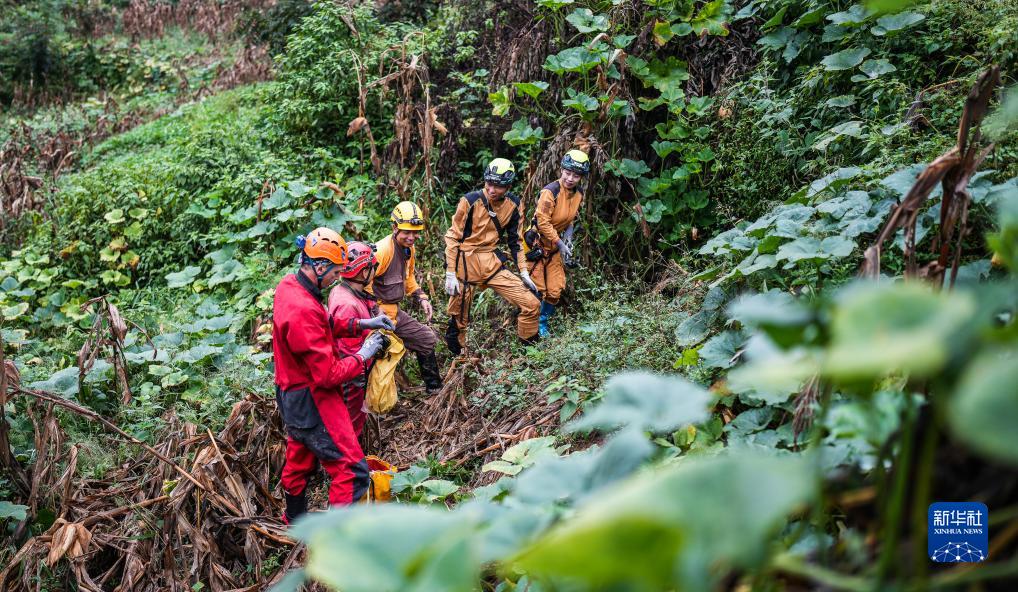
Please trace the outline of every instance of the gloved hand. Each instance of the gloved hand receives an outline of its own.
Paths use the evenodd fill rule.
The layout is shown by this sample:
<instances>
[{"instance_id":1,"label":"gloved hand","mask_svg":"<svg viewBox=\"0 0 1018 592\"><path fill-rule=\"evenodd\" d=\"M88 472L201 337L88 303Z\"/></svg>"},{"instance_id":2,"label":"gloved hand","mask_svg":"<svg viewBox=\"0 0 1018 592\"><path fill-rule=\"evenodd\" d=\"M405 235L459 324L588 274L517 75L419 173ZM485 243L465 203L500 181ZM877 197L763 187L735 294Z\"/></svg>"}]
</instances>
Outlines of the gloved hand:
<instances>
[{"instance_id":1,"label":"gloved hand","mask_svg":"<svg viewBox=\"0 0 1018 592\"><path fill-rule=\"evenodd\" d=\"M427 323L431 321L433 317L434 310L429 298L420 298L420 305L422 309L425 314L426 318L425 322Z\"/></svg>"},{"instance_id":2,"label":"gloved hand","mask_svg":"<svg viewBox=\"0 0 1018 592\"><path fill-rule=\"evenodd\" d=\"M395 329L395 325L387 315L383 313L375 317L368 319L359 319L357 323L358 328L362 330L366 329L371 330L384 329L393 330Z\"/></svg>"},{"instance_id":3,"label":"gloved hand","mask_svg":"<svg viewBox=\"0 0 1018 592\"><path fill-rule=\"evenodd\" d=\"M524 284L531 290L537 292L537 287L531 279L529 273L527 269L522 269L520 272L520 276Z\"/></svg>"},{"instance_id":4,"label":"gloved hand","mask_svg":"<svg viewBox=\"0 0 1018 592\"><path fill-rule=\"evenodd\" d=\"M461 286L454 272L446 272L445 288L448 295L453 296L461 291Z\"/></svg>"},{"instance_id":5,"label":"gloved hand","mask_svg":"<svg viewBox=\"0 0 1018 592\"><path fill-rule=\"evenodd\" d=\"M561 237L566 244L571 246L573 237L575 230L574 224L570 224L562 234Z\"/></svg>"},{"instance_id":6,"label":"gloved hand","mask_svg":"<svg viewBox=\"0 0 1018 592\"><path fill-rule=\"evenodd\" d=\"M563 261L567 261L572 257L572 253L571 248L564 240L560 239L556 243L556 245L563 260Z\"/></svg>"},{"instance_id":7,"label":"gloved hand","mask_svg":"<svg viewBox=\"0 0 1018 592\"><path fill-rule=\"evenodd\" d=\"M365 340L357 353L364 361L371 360L383 345L383 336L379 333L375 332L370 334Z\"/></svg>"}]
</instances>

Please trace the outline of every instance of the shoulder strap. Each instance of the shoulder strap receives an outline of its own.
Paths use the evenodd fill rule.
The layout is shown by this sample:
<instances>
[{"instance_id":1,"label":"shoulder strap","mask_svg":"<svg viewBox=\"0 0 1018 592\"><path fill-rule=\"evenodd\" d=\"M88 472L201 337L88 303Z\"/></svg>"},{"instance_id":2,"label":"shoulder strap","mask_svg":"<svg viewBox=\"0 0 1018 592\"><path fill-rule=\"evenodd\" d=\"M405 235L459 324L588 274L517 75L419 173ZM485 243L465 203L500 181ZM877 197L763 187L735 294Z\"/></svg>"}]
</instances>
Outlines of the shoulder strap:
<instances>
[{"instance_id":1,"label":"shoulder strap","mask_svg":"<svg viewBox=\"0 0 1018 592\"><path fill-rule=\"evenodd\" d=\"M486 209L488 214L495 226L497 232L500 237L503 232L503 228L501 224L498 219L497 214L492 208L486 196L481 192L480 198L483 204Z\"/></svg>"},{"instance_id":2,"label":"shoulder strap","mask_svg":"<svg viewBox=\"0 0 1018 592\"><path fill-rule=\"evenodd\" d=\"M561 187L559 181L554 181L543 188L547 190L553 195L553 199L557 200L557 198L560 192Z\"/></svg>"},{"instance_id":3,"label":"shoulder strap","mask_svg":"<svg viewBox=\"0 0 1018 592\"><path fill-rule=\"evenodd\" d=\"M472 233L472 221L473 215L472 213L474 204L480 196L483 196L483 193L479 191L471 191L463 197L467 199L469 207L464 224L463 234L459 242L463 242L467 240Z\"/></svg>"}]
</instances>

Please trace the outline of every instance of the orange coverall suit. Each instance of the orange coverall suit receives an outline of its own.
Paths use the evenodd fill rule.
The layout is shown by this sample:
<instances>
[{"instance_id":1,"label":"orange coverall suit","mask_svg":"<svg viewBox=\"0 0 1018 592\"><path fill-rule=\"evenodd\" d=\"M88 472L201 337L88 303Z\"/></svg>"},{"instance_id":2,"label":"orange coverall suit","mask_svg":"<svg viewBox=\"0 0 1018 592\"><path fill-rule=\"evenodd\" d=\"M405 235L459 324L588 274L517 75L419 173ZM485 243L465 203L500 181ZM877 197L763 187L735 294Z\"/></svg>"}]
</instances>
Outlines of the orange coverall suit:
<instances>
[{"instance_id":1,"label":"orange coverall suit","mask_svg":"<svg viewBox=\"0 0 1018 592\"><path fill-rule=\"evenodd\" d=\"M557 305L566 285L565 267L556 244L560 237L560 233L564 232L575 219L583 199L583 193L577 189L569 190L556 181L544 187L540 193L537 204L535 217L538 231L541 237L541 247L545 254L542 258L532 262L528 268L532 279L546 302L553 305Z\"/></svg>"},{"instance_id":2,"label":"orange coverall suit","mask_svg":"<svg viewBox=\"0 0 1018 592\"><path fill-rule=\"evenodd\" d=\"M445 255L447 272L455 273L462 286L462 290L450 298L447 310L451 320L445 339L454 353L458 353L455 343L461 348L465 345L471 304L476 290L488 287L520 309L517 319L517 334L522 339L529 340L537 335L540 302L519 277L507 270L497 248L500 238L499 225L510 252L520 269L525 269L526 261L520 246L519 228L522 215L519 197L510 193L498 201L487 198L498 221L498 226L481 200L483 189L468 194L460 199L450 227L444 237L446 245Z\"/></svg>"}]
</instances>

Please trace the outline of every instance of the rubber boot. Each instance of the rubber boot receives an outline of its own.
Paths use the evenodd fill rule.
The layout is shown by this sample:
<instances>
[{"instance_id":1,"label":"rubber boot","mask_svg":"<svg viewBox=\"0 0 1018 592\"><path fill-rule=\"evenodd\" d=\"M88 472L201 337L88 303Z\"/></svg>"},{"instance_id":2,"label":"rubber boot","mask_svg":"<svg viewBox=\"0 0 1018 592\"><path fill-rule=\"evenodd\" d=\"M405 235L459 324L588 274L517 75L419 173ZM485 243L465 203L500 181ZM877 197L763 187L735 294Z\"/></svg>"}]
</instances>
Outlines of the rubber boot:
<instances>
[{"instance_id":1,"label":"rubber boot","mask_svg":"<svg viewBox=\"0 0 1018 592\"><path fill-rule=\"evenodd\" d=\"M526 346L531 346L535 345L539 342L540 338L540 333L537 333L532 336L528 338L520 338L521 343Z\"/></svg>"},{"instance_id":2,"label":"rubber boot","mask_svg":"<svg viewBox=\"0 0 1018 592\"><path fill-rule=\"evenodd\" d=\"M298 495L291 495L285 492L285 497L286 509L283 516L283 522L289 526L292 522L307 512L307 506L306 489Z\"/></svg>"},{"instance_id":3,"label":"rubber boot","mask_svg":"<svg viewBox=\"0 0 1018 592\"><path fill-rule=\"evenodd\" d=\"M457 325L455 316L450 316L449 323L445 335L446 344L451 353L455 356L460 355L462 348L458 340L459 334L459 330Z\"/></svg>"},{"instance_id":4,"label":"rubber boot","mask_svg":"<svg viewBox=\"0 0 1018 592\"><path fill-rule=\"evenodd\" d=\"M443 386L436 355L432 350L431 352L417 352L416 355L419 366L422 379L426 389L429 394L433 394L439 391Z\"/></svg>"},{"instance_id":5,"label":"rubber boot","mask_svg":"<svg viewBox=\"0 0 1018 592\"><path fill-rule=\"evenodd\" d=\"M539 335L543 338L548 337L549 333L548 323L550 318L555 314L555 305L543 301L540 308L539 327Z\"/></svg>"}]
</instances>

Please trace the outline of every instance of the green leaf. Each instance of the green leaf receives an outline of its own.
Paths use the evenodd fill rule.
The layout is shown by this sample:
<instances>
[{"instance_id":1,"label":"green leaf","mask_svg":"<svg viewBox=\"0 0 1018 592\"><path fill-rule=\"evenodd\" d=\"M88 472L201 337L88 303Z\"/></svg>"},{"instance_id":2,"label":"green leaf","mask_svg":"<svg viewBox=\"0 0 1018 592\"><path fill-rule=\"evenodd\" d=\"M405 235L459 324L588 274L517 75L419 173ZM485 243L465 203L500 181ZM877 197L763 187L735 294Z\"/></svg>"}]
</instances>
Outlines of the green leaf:
<instances>
[{"instance_id":1,"label":"green leaf","mask_svg":"<svg viewBox=\"0 0 1018 592\"><path fill-rule=\"evenodd\" d=\"M12 519L16 521L26 520L28 507L23 505L15 504L7 500L0 500L0 521L8 519Z\"/></svg>"},{"instance_id":2,"label":"green leaf","mask_svg":"<svg viewBox=\"0 0 1018 592\"><path fill-rule=\"evenodd\" d=\"M885 59L878 59L876 60L867 60L861 64L860 69L863 73L867 75L870 79L874 79L884 74L890 73L897 70L895 66Z\"/></svg>"},{"instance_id":3,"label":"green leaf","mask_svg":"<svg viewBox=\"0 0 1018 592\"><path fill-rule=\"evenodd\" d=\"M294 195L289 191L280 186L276 188L268 198L262 202L262 210L270 210L283 208L289 206L294 200Z\"/></svg>"},{"instance_id":4,"label":"green leaf","mask_svg":"<svg viewBox=\"0 0 1018 592\"><path fill-rule=\"evenodd\" d=\"M125 222L126 218L125 218L123 209L119 208L116 208L104 214L104 219L110 224L119 224Z\"/></svg>"},{"instance_id":5,"label":"green leaf","mask_svg":"<svg viewBox=\"0 0 1018 592\"><path fill-rule=\"evenodd\" d=\"M534 128L529 125L526 118L520 118L514 122L512 128L503 135L503 139L508 142L511 146L516 146L537 144L544 139L543 127Z\"/></svg>"},{"instance_id":6,"label":"green leaf","mask_svg":"<svg viewBox=\"0 0 1018 592\"><path fill-rule=\"evenodd\" d=\"M290 533L307 543L308 551L306 567L308 575L332 588L346 592L376 592L382 590L426 591L431 590L467 591L475 588L480 576L480 550L473 536L478 518L476 513L454 512L432 507L395 504L347 506L320 514L313 514L291 526Z\"/></svg>"},{"instance_id":7,"label":"green leaf","mask_svg":"<svg viewBox=\"0 0 1018 592\"><path fill-rule=\"evenodd\" d=\"M775 458L769 455L744 453L711 458L689 459L641 475L590 499L575 515L522 551L513 563L526 572L540 576L559 577L582 583L582 589L681 590L708 590L719 588L718 579L733 570L752 569L766 561L768 547L788 514L810 500L816 491L810 465L802 458Z\"/></svg>"},{"instance_id":8,"label":"green leaf","mask_svg":"<svg viewBox=\"0 0 1018 592\"><path fill-rule=\"evenodd\" d=\"M509 111L511 104L508 94L508 87L504 86L497 91L489 94L488 97L489 102L492 106L492 115L498 117L505 116Z\"/></svg>"},{"instance_id":9,"label":"green leaf","mask_svg":"<svg viewBox=\"0 0 1018 592\"><path fill-rule=\"evenodd\" d=\"M573 25L580 33L590 33L596 31L600 32L607 31L609 27L608 16L601 14L596 14L588 8L576 8L566 17L566 21Z\"/></svg>"},{"instance_id":10,"label":"green leaf","mask_svg":"<svg viewBox=\"0 0 1018 592\"><path fill-rule=\"evenodd\" d=\"M838 108L850 107L856 103L856 96L852 95L841 95L827 100L825 105Z\"/></svg>"},{"instance_id":11,"label":"green leaf","mask_svg":"<svg viewBox=\"0 0 1018 592\"><path fill-rule=\"evenodd\" d=\"M571 88L567 88L567 92L568 98L562 100L562 106L574 109L582 114L590 112L595 112L599 106L599 102L593 97L584 93L578 92Z\"/></svg>"},{"instance_id":12,"label":"green leaf","mask_svg":"<svg viewBox=\"0 0 1018 592\"><path fill-rule=\"evenodd\" d=\"M873 13L861 4L854 4L846 11L840 12L828 15L826 19L835 25L844 26L857 26L863 24L873 16Z\"/></svg>"},{"instance_id":13,"label":"green leaf","mask_svg":"<svg viewBox=\"0 0 1018 592\"><path fill-rule=\"evenodd\" d=\"M391 486L393 493L399 493L420 486L430 475L430 471L427 467L419 465L413 465L405 470L397 472L392 481Z\"/></svg>"},{"instance_id":14,"label":"green leaf","mask_svg":"<svg viewBox=\"0 0 1018 592\"><path fill-rule=\"evenodd\" d=\"M567 72L580 73L585 73L601 63L601 59L600 55L587 50L585 46L564 49L557 54L549 56L542 67L557 74L562 74Z\"/></svg>"},{"instance_id":15,"label":"green leaf","mask_svg":"<svg viewBox=\"0 0 1018 592\"><path fill-rule=\"evenodd\" d=\"M923 14L912 12L903 12L898 14L883 16L877 20L877 25L871 28L871 34L878 36L883 36L887 34L905 29L921 22L926 18Z\"/></svg>"},{"instance_id":16,"label":"green leaf","mask_svg":"<svg viewBox=\"0 0 1018 592\"><path fill-rule=\"evenodd\" d=\"M606 169L617 176L623 176L631 179L635 179L647 173L651 170L643 160L635 161L631 159L625 158L620 161L612 160L606 163Z\"/></svg>"},{"instance_id":17,"label":"green leaf","mask_svg":"<svg viewBox=\"0 0 1018 592\"><path fill-rule=\"evenodd\" d=\"M549 88L549 83L541 81L533 81L531 82L517 82L513 84L517 91L536 99L538 96Z\"/></svg>"},{"instance_id":18,"label":"green leaf","mask_svg":"<svg viewBox=\"0 0 1018 592\"><path fill-rule=\"evenodd\" d=\"M133 208L129 210L128 215L132 218L136 220L142 220L146 218L149 214L149 210L144 208Z\"/></svg>"},{"instance_id":19,"label":"green leaf","mask_svg":"<svg viewBox=\"0 0 1018 592\"><path fill-rule=\"evenodd\" d=\"M966 369L949 403L948 421L956 438L984 455L1014 465L1018 465L1018 397L1014 388L1018 381L1018 349L1011 349L993 350L982 353Z\"/></svg>"},{"instance_id":20,"label":"green leaf","mask_svg":"<svg viewBox=\"0 0 1018 592\"><path fill-rule=\"evenodd\" d=\"M7 320L13 320L23 315L29 308L29 304L25 302L14 304L0 309L0 318Z\"/></svg>"},{"instance_id":21,"label":"green leaf","mask_svg":"<svg viewBox=\"0 0 1018 592\"><path fill-rule=\"evenodd\" d=\"M705 34L723 36L727 36L729 32L725 21L731 16L731 6L727 0L712 0L703 5L689 24L693 31L697 36L701 36Z\"/></svg>"},{"instance_id":22,"label":"green leaf","mask_svg":"<svg viewBox=\"0 0 1018 592\"><path fill-rule=\"evenodd\" d=\"M851 69L859 65L872 51L868 48L863 47L843 50L827 56L820 61L828 71L837 71Z\"/></svg>"},{"instance_id":23,"label":"green leaf","mask_svg":"<svg viewBox=\"0 0 1018 592\"><path fill-rule=\"evenodd\" d=\"M536 0L536 4L541 7L550 9L555 10L573 4L575 0Z\"/></svg>"},{"instance_id":24,"label":"green leaf","mask_svg":"<svg viewBox=\"0 0 1018 592\"><path fill-rule=\"evenodd\" d=\"M699 350L700 361L707 367L725 369L732 367L735 363L740 350L746 341L747 335L741 331L729 330L715 336L708 340Z\"/></svg>"},{"instance_id":25,"label":"green leaf","mask_svg":"<svg viewBox=\"0 0 1018 592\"><path fill-rule=\"evenodd\" d=\"M200 267L189 266L178 272L174 272L166 275L167 287L174 288L189 286L201 271Z\"/></svg>"},{"instance_id":26,"label":"green leaf","mask_svg":"<svg viewBox=\"0 0 1018 592\"><path fill-rule=\"evenodd\" d=\"M430 479L420 484L422 488L426 493L426 498L429 501L434 501L445 498L459 491L459 486L452 482L447 480L434 479Z\"/></svg>"},{"instance_id":27,"label":"green leaf","mask_svg":"<svg viewBox=\"0 0 1018 592\"><path fill-rule=\"evenodd\" d=\"M837 379L850 380L874 379L892 372L902 372L917 378L936 374L948 360L951 345L957 342L954 335L971 322L977 306L970 294L958 292L937 293L925 286L912 282L895 284L858 283L841 293L839 305L832 314L831 341L824 364L824 373Z\"/></svg>"},{"instance_id":28,"label":"green leaf","mask_svg":"<svg viewBox=\"0 0 1018 592\"><path fill-rule=\"evenodd\" d=\"M802 237L782 245L778 250L775 256L776 261L787 261L790 263L795 263L802 260L813 261L825 259L826 255L821 250L819 239L812 237Z\"/></svg>"},{"instance_id":29,"label":"green leaf","mask_svg":"<svg viewBox=\"0 0 1018 592\"><path fill-rule=\"evenodd\" d=\"M175 371L162 378L161 385L164 388L168 388L178 386L187 382L189 377L186 373L179 371Z\"/></svg>"},{"instance_id":30,"label":"green leaf","mask_svg":"<svg viewBox=\"0 0 1018 592\"><path fill-rule=\"evenodd\" d=\"M611 430L619 427L630 426L636 429L658 433L670 432L680 427L702 421L707 418L707 406L711 398L704 389L679 377L639 372L628 372L613 376L605 386L605 394L599 404L567 427L571 431L594 429Z\"/></svg>"}]
</instances>

